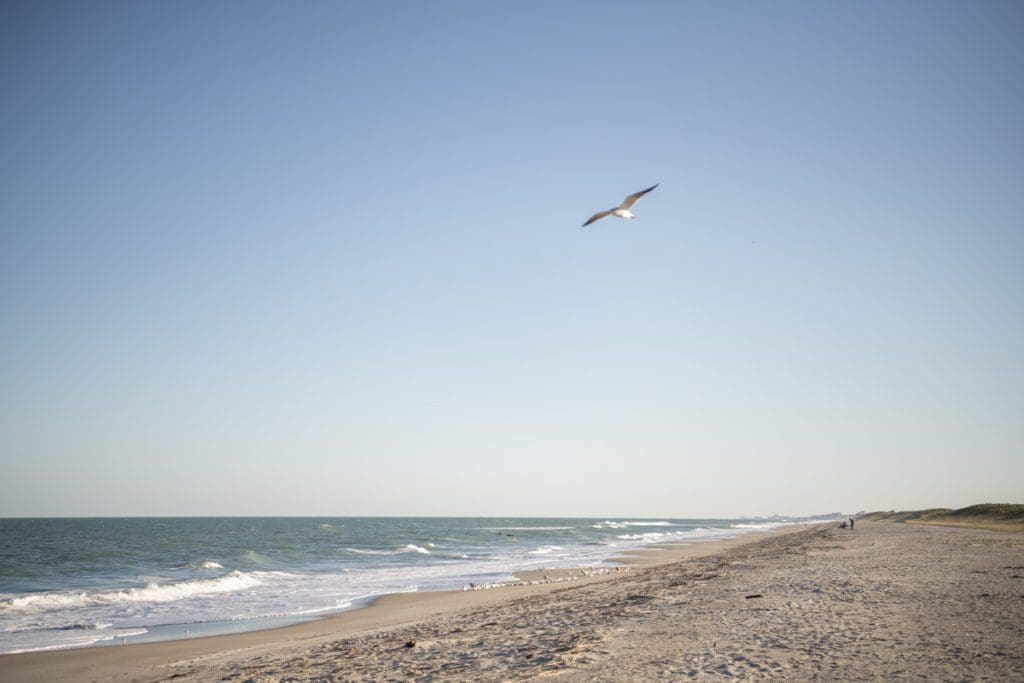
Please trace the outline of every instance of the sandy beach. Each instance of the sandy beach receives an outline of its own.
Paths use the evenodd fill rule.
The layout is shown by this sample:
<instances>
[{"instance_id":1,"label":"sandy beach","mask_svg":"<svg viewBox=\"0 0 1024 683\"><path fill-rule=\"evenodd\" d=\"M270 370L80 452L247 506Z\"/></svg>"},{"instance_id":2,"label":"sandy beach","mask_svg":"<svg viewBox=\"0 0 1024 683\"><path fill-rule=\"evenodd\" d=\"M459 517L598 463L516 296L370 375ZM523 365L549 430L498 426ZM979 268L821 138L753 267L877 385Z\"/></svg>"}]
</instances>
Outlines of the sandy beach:
<instances>
[{"instance_id":1,"label":"sandy beach","mask_svg":"<svg viewBox=\"0 0 1024 683\"><path fill-rule=\"evenodd\" d=\"M181 641L0 656L0 681L275 681L451 679L498 680L551 677L567 680L640 680L731 677L801 679L1024 679L1024 534L972 529L860 522L852 532L829 525L790 528L729 541L654 549L635 558L630 570L586 576L586 570L546 572L548 581L498 589L386 596L369 608L281 629Z\"/></svg>"}]
</instances>

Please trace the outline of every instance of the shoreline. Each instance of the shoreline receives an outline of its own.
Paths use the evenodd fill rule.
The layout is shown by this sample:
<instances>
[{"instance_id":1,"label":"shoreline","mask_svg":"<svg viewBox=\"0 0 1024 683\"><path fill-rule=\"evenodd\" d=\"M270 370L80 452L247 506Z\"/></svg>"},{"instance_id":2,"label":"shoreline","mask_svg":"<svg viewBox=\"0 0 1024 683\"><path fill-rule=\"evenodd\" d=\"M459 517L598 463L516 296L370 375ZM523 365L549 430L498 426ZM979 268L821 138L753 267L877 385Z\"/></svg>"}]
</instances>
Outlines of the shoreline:
<instances>
[{"instance_id":1,"label":"shoreline","mask_svg":"<svg viewBox=\"0 0 1024 683\"><path fill-rule=\"evenodd\" d=\"M326 619L348 612L370 608L376 601L395 593L420 594L466 590L504 590L521 583L560 583L598 575L618 573L628 567L645 563L645 558L658 556L659 549L675 546L701 546L721 540L738 539L808 522L796 522L752 529L733 530L731 536L721 536L717 533L693 539L673 540L628 547L591 560L582 557L574 564L561 565L565 560L552 559L556 563L553 567L509 568L501 574L501 578L491 578L485 582L474 584L466 577L463 582L449 581L443 586L430 586L420 589L367 592L357 598L349 598L344 605L298 611L287 611L232 619L169 622L136 627L126 626L108 631L96 631L95 637L78 642L0 651L0 656L68 651L82 649L116 647L234 635L278 629ZM716 532L729 530L712 529Z\"/></svg>"},{"instance_id":2,"label":"shoreline","mask_svg":"<svg viewBox=\"0 0 1024 683\"><path fill-rule=\"evenodd\" d=\"M254 649L270 649L330 637L344 637L410 625L436 616L626 577L648 568L716 554L733 547L757 542L768 537L795 533L824 523L806 523L748 532L732 538L684 543L668 543L627 551L615 557L623 565L593 571L580 567L540 569L516 572L517 583L473 590L463 589L384 594L364 605L286 625L216 635L126 644L113 644L6 654L0 656L0 678L17 671L16 680L62 681L95 680L150 680L148 672L180 661L208 658L226 652L237 653Z\"/></svg>"},{"instance_id":3,"label":"shoreline","mask_svg":"<svg viewBox=\"0 0 1024 683\"><path fill-rule=\"evenodd\" d=\"M489 590L394 594L377 599L372 606L289 627L233 635L113 647L0 656L0 681L63 683L86 681L226 681L245 683L288 681L474 680L478 683L556 676L562 681L620 681L704 678L773 678L787 680L1019 680L1024 664L1024 534L960 528L858 521L854 531L828 523L789 527L704 544L646 549L629 570L559 582L519 585Z\"/></svg>"}]
</instances>

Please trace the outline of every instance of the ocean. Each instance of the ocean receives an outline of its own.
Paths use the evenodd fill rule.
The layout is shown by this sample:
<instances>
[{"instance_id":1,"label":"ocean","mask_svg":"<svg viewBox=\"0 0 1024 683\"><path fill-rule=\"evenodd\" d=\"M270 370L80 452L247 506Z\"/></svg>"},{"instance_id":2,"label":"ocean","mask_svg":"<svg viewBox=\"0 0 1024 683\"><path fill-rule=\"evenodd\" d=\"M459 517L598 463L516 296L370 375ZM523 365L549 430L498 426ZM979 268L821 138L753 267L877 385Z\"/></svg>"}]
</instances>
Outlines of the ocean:
<instances>
[{"instance_id":1,"label":"ocean","mask_svg":"<svg viewBox=\"0 0 1024 683\"><path fill-rule=\"evenodd\" d=\"M570 566L611 567L619 553L654 543L687 543L727 538L800 520L654 519L423 518L96 518L0 519L0 654L184 638L275 627L365 605L377 595L400 592L491 587L515 581L515 571Z\"/></svg>"}]
</instances>

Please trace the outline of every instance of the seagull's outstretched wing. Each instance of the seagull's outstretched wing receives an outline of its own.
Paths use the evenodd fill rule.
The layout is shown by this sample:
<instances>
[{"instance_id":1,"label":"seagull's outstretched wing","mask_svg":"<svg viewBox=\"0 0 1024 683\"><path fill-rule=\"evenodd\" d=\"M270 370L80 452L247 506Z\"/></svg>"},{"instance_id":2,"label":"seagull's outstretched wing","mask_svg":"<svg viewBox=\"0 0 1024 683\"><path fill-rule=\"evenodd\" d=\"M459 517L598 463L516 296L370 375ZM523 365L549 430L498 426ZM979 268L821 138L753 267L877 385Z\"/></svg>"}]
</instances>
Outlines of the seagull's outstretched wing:
<instances>
[{"instance_id":1,"label":"seagull's outstretched wing","mask_svg":"<svg viewBox=\"0 0 1024 683\"><path fill-rule=\"evenodd\" d=\"M587 225L611 215L612 212L609 210L607 211L603 211L596 213L585 222L582 227L586 227Z\"/></svg>"},{"instance_id":2,"label":"seagull's outstretched wing","mask_svg":"<svg viewBox=\"0 0 1024 683\"><path fill-rule=\"evenodd\" d=\"M660 183L630 195L624 200L618 208L627 210L633 206L639 199L660 185Z\"/></svg>"}]
</instances>

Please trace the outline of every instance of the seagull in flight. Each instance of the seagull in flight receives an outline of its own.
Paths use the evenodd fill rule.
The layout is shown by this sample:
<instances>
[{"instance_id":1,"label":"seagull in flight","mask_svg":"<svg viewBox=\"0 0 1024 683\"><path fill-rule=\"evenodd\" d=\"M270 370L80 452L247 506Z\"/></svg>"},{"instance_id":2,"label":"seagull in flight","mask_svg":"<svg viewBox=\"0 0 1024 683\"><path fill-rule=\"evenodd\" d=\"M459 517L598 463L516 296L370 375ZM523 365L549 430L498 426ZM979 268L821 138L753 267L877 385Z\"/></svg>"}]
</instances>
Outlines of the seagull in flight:
<instances>
[{"instance_id":1,"label":"seagull in flight","mask_svg":"<svg viewBox=\"0 0 1024 683\"><path fill-rule=\"evenodd\" d=\"M628 196L618 207L608 210L596 213L585 222L582 227L585 227L593 223L610 215L625 219L632 219L636 217L629 209L641 198L648 193L657 187L660 183L645 189L637 192Z\"/></svg>"}]
</instances>

